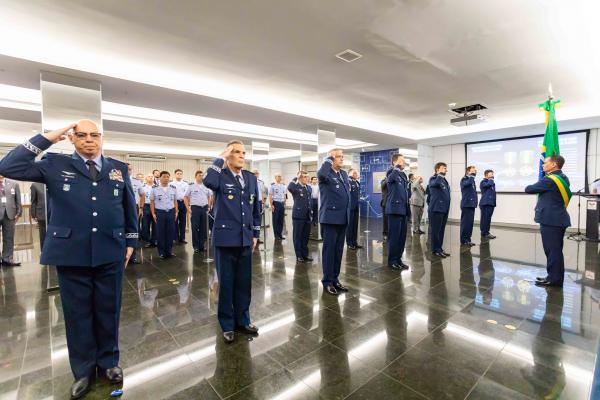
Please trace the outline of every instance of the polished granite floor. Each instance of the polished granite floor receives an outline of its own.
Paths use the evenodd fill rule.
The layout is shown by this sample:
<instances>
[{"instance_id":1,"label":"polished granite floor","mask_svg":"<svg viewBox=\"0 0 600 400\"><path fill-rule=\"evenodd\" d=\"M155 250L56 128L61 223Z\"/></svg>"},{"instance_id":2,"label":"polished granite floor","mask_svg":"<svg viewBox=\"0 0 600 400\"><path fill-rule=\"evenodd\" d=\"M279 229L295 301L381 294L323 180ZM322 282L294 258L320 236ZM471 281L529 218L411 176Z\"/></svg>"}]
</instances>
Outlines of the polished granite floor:
<instances>
[{"instance_id":1,"label":"polished granite floor","mask_svg":"<svg viewBox=\"0 0 600 400\"><path fill-rule=\"evenodd\" d=\"M229 347L220 340L215 313L218 285L213 263L205 255L192 253L190 245L175 247L176 259L160 260L155 251L142 250L143 264L127 267L120 329L121 365L125 370L124 398L133 399L487 399L587 399L592 380L600 328L600 290L580 283L585 267L599 264L598 244L566 241L565 250L568 271L563 290L536 288L530 280L545 273L539 265L545 262L539 234L534 231L495 228L496 240L481 243L470 250L458 247L458 225L447 226L446 248L453 256L443 260L430 258L425 236L409 237L404 259L412 268L401 273L385 267L386 250L381 241L381 221L361 222L363 250L344 252L341 280L352 289L338 298L322 294L319 242L311 241L312 265L296 264L291 240L274 243L271 234L265 251L262 247L254 255L252 319L260 328L259 338L238 337ZM52 272L38 265L37 232L26 226L19 226L17 256L25 262L21 268L3 268L0 277L0 399L66 399L71 380L59 294L45 291L53 279ZM105 399L114 387L98 381L87 398Z\"/></svg>"}]
</instances>

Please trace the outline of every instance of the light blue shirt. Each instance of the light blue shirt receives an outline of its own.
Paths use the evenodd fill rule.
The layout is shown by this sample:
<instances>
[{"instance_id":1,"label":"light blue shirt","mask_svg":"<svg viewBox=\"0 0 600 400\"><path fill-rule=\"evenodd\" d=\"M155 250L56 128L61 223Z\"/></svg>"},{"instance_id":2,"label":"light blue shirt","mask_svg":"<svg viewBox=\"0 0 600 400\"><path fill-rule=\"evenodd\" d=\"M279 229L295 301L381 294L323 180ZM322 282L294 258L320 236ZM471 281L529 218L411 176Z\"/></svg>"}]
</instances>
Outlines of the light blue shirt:
<instances>
[{"instance_id":1,"label":"light blue shirt","mask_svg":"<svg viewBox=\"0 0 600 400\"><path fill-rule=\"evenodd\" d=\"M185 180L177 181L175 180L170 183L176 188L177 192L177 199L178 201L182 201L189 185Z\"/></svg>"},{"instance_id":2,"label":"light blue shirt","mask_svg":"<svg viewBox=\"0 0 600 400\"><path fill-rule=\"evenodd\" d=\"M269 189L269 194L273 196L273 201L282 202L284 202L287 189L287 186L284 184L273 183Z\"/></svg>"},{"instance_id":3,"label":"light blue shirt","mask_svg":"<svg viewBox=\"0 0 600 400\"><path fill-rule=\"evenodd\" d=\"M143 184L142 190L145 196L145 204L150 204L151 200L151 197L153 186L151 186L147 184L145 184L144 186Z\"/></svg>"},{"instance_id":4,"label":"light blue shirt","mask_svg":"<svg viewBox=\"0 0 600 400\"><path fill-rule=\"evenodd\" d=\"M99 172L101 171L103 163L102 158L102 153L95 158L91 160L95 163L96 168L98 171ZM85 164L89 159L83 156L83 155L76 151L76 152L83 161ZM89 171L89 166L85 165L88 169Z\"/></svg>"},{"instance_id":5,"label":"light blue shirt","mask_svg":"<svg viewBox=\"0 0 600 400\"><path fill-rule=\"evenodd\" d=\"M155 209L161 210L168 211L174 208L174 204L177 195L175 186L170 184L166 188L159 186L152 188L151 200L154 200Z\"/></svg>"},{"instance_id":6,"label":"light blue shirt","mask_svg":"<svg viewBox=\"0 0 600 400\"><path fill-rule=\"evenodd\" d=\"M144 194L144 192L142 189L142 182L141 182L137 179L130 177L130 179L135 197L135 201L137 205L139 205L140 197L140 196Z\"/></svg>"},{"instance_id":7,"label":"light blue shirt","mask_svg":"<svg viewBox=\"0 0 600 400\"><path fill-rule=\"evenodd\" d=\"M213 196L213 192L202 184L194 183L189 185L187 190L185 196L189 197L189 202L190 206L199 206L203 207L208 205L208 198Z\"/></svg>"}]
</instances>

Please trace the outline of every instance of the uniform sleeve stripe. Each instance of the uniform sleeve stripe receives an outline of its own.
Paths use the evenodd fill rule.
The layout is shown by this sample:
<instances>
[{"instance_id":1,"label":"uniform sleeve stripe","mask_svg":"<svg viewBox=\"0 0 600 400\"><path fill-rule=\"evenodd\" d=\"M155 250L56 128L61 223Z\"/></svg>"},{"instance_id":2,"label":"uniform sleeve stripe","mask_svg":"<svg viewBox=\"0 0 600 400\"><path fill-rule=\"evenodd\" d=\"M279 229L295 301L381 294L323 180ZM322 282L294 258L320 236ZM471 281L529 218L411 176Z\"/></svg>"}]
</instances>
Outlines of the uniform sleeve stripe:
<instances>
[{"instance_id":1,"label":"uniform sleeve stripe","mask_svg":"<svg viewBox=\"0 0 600 400\"><path fill-rule=\"evenodd\" d=\"M140 236L139 235L138 233L126 233L126 239L136 239Z\"/></svg>"},{"instance_id":2,"label":"uniform sleeve stripe","mask_svg":"<svg viewBox=\"0 0 600 400\"><path fill-rule=\"evenodd\" d=\"M36 146L34 145L29 141L28 141L24 143L23 142L23 146L30 151L37 155L41 154L42 152L42 150Z\"/></svg>"},{"instance_id":3,"label":"uniform sleeve stripe","mask_svg":"<svg viewBox=\"0 0 600 400\"><path fill-rule=\"evenodd\" d=\"M208 167L220 173L221 172L221 168L218 167L214 165L212 165Z\"/></svg>"}]
</instances>

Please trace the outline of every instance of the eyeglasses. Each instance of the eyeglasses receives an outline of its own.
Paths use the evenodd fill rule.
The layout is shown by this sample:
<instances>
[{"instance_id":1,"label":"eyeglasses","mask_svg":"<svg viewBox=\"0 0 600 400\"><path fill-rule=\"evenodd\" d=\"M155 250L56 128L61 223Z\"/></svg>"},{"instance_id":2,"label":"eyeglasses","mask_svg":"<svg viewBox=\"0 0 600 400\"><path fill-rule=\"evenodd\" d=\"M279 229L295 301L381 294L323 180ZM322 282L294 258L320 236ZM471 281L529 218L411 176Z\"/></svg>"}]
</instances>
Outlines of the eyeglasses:
<instances>
[{"instance_id":1,"label":"eyeglasses","mask_svg":"<svg viewBox=\"0 0 600 400\"><path fill-rule=\"evenodd\" d=\"M73 135L74 136L79 140L84 140L87 138L88 134L92 139L97 140L100 138L101 138L102 134L98 132L87 133L81 132L74 132Z\"/></svg>"}]
</instances>

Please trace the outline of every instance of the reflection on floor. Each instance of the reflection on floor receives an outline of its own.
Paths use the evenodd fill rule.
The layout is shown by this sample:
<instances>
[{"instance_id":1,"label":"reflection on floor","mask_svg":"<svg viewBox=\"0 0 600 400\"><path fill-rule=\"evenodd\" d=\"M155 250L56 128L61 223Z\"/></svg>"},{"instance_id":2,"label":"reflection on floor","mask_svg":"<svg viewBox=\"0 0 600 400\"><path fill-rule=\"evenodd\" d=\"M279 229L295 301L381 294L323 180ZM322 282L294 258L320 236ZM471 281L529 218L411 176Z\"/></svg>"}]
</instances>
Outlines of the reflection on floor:
<instances>
[{"instance_id":1,"label":"reflection on floor","mask_svg":"<svg viewBox=\"0 0 600 400\"><path fill-rule=\"evenodd\" d=\"M344 252L341 281L352 289L338 298L322 294L319 243L311 240L310 249L315 263L296 265L291 240L274 243L270 232L266 252L256 251L254 260L252 317L261 334L255 340L239 337L228 347L221 342L215 316L218 280L205 254L193 254L189 245L175 247L176 259L160 260L155 251L142 250L144 263L127 268L121 322L121 365L125 369L124 398L135 399L402 399L515 399L538 398L586 399L591 388L600 323L599 290L578 284L586 263L599 263L598 245L566 241L565 255L569 270L563 290L537 288L530 281L543 274L544 257L539 234L533 231L493 229L498 238L470 249L459 249L457 225L448 226L446 250L453 254L445 260L431 259L424 236L409 237L404 259L412 269L401 273L382 266L387 253L380 239L380 221L370 221L369 234L362 233L363 250ZM0 300L0 399L64 399L71 383L59 294L45 292L49 272L36 263L39 251L32 243L37 233L20 226L18 257L25 262L22 268L2 268ZM107 383L97 382L88 398L107 398L112 389Z\"/></svg>"}]
</instances>

